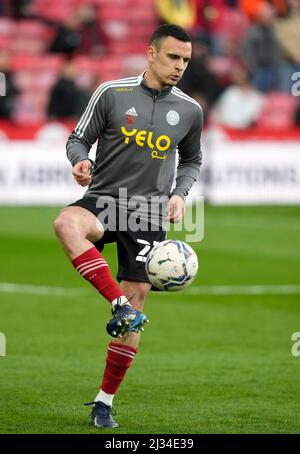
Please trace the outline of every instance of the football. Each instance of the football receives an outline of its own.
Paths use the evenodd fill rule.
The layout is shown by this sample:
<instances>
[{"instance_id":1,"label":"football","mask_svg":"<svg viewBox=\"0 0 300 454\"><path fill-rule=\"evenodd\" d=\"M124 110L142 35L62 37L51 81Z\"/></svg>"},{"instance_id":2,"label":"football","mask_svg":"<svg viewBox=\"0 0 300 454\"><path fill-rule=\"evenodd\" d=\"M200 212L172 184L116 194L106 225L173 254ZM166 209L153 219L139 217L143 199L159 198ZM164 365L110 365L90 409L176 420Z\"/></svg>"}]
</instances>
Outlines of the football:
<instances>
[{"instance_id":1,"label":"football","mask_svg":"<svg viewBox=\"0 0 300 454\"><path fill-rule=\"evenodd\" d=\"M148 255L146 262L146 272L149 280L158 290L173 291L179 291L189 286L193 281L197 273L198 267L198 259L196 254L190 246L184 242L177 240L165 240L154 246Z\"/></svg>"}]
</instances>

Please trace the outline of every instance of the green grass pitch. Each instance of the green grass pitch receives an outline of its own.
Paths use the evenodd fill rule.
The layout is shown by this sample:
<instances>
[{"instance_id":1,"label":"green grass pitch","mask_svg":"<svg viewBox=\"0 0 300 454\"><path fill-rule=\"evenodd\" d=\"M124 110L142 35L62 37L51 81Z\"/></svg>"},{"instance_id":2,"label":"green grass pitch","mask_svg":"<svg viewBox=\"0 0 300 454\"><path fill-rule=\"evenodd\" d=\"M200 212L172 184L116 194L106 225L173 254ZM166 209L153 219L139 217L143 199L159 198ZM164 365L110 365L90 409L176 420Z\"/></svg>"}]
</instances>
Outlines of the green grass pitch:
<instances>
[{"instance_id":1,"label":"green grass pitch","mask_svg":"<svg viewBox=\"0 0 300 454\"><path fill-rule=\"evenodd\" d=\"M254 285L300 285L299 260L300 207L205 207L205 236L203 242L192 245L198 252L200 269L192 289L181 294L165 294L151 293L144 310L151 322L145 330L137 357L114 401L119 426L113 434L160 433L174 434L231 433L299 433L300 358L291 355L292 333L300 331L300 294L279 294L274 289L273 294L235 294L219 295L197 291L200 287ZM0 331L6 335L6 357L0 357L0 433L98 433L88 422L89 409L82 403L92 400L96 394L101 377L109 338L105 331L105 325L110 316L110 306L76 273L68 262L52 231L52 222L59 208L0 208ZM78 289L75 293L32 294L31 288L4 289L3 283L32 285L33 293L39 286ZM114 245L105 248L105 255L115 273ZM183 240L183 234L175 234Z\"/></svg>"}]
</instances>

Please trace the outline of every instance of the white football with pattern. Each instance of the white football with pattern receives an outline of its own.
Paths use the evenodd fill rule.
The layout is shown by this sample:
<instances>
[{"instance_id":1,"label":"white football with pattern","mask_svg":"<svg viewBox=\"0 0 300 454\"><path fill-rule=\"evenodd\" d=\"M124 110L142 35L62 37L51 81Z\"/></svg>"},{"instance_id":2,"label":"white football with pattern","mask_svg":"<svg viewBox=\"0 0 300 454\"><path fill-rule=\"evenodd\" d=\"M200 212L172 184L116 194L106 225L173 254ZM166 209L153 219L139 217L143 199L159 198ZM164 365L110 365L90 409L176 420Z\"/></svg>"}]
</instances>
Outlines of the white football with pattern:
<instances>
[{"instance_id":1,"label":"white football with pattern","mask_svg":"<svg viewBox=\"0 0 300 454\"><path fill-rule=\"evenodd\" d=\"M198 259L196 253L187 243L177 240L165 240L154 247L150 252L147 258L146 265L146 272L149 280L154 286L160 290L171 291L178 291L187 287L193 282L198 270Z\"/></svg>"}]
</instances>

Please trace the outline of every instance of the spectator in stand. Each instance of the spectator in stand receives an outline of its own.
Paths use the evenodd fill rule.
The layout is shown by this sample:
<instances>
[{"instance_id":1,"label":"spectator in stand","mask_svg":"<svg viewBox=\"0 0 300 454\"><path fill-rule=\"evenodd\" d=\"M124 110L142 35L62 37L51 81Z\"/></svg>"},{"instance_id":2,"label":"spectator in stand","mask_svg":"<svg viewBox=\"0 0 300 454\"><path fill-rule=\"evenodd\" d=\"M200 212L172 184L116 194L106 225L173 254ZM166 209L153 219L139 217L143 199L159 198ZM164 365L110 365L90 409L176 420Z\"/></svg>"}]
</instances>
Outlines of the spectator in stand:
<instances>
[{"instance_id":1,"label":"spectator in stand","mask_svg":"<svg viewBox=\"0 0 300 454\"><path fill-rule=\"evenodd\" d=\"M272 6L275 12L276 16L282 16L286 14L287 12L287 0L238 0L240 10L244 12L249 18L255 21L256 19L257 14L259 10L263 4L268 3Z\"/></svg>"},{"instance_id":2,"label":"spectator in stand","mask_svg":"<svg viewBox=\"0 0 300 454\"><path fill-rule=\"evenodd\" d=\"M192 29L196 25L197 17L197 0L155 0L155 4L158 15L162 22L163 23L175 23L179 25L188 29Z\"/></svg>"},{"instance_id":3,"label":"spectator in stand","mask_svg":"<svg viewBox=\"0 0 300 454\"><path fill-rule=\"evenodd\" d=\"M15 99L18 92L13 80L13 75L10 69L10 55L8 51L0 48L0 73L3 73L5 77L5 96L0 96L0 118L5 118L11 121L14 110Z\"/></svg>"},{"instance_id":4,"label":"spectator in stand","mask_svg":"<svg viewBox=\"0 0 300 454\"><path fill-rule=\"evenodd\" d=\"M240 66L238 67L233 67L231 71L231 79L232 85L227 88L221 95L214 107L211 117L211 120L223 126L235 129L245 129L253 126L256 122L261 112L264 98L264 95L256 90L251 84L249 74L245 67Z\"/></svg>"},{"instance_id":5,"label":"spectator in stand","mask_svg":"<svg viewBox=\"0 0 300 454\"><path fill-rule=\"evenodd\" d=\"M78 8L77 13L80 19L81 23L81 44L77 52L83 54L88 54L98 56L104 55L109 45L109 40L106 34L100 25L99 18L98 8L94 5L86 4Z\"/></svg>"},{"instance_id":6,"label":"spectator in stand","mask_svg":"<svg viewBox=\"0 0 300 454\"><path fill-rule=\"evenodd\" d=\"M282 90L286 91L290 91L291 87L294 82L292 79L292 74L296 72L300 72L300 0L287 0L289 11L286 17L278 19L276 22L276 29L285 57L285 64L282 73Z\"/></svg>"},{"instance_id":7,"label":"spectator in stand","mask_svg":"<svg viewBox=\"0 0 300 454\"><path fill-rule=\"evenodd\" d=\"M179 88L186 92L192 97L196 97L199 104L200 102L205 115L207 113L212 105L216 100L223 89L214 73L209 70L209 57L210 41L207 35L199 33L193 43L193 51L192 58L186 70L184 80L180 80Z\"/></svg>"},{"instance_id":8,"label":"spectator in stand","mask_svg":"<svg viewBox=\"0 0 300 454\"><path fill-rule=\"evenodd\" d=\"M162 23L175 23L189 29L192 34L200 31L206 33L210 36L212 48L214 53L219 53L221 45L222 37L220 34L224 20L227 14L228 9L237 8L239 0L155 0L155 4L158 16Z\"/></svg>"},{"instance_id":9,"label":"spectator in stand","mask_svg":"<svg viewBox=\"0 0 300 454\"><path fill-rule=\"evenodd\" d=\"M56 28L56 33L51 44L50 43L49 52L62 53L71 55L79 49L82 40L81 35L81 22L76 10L71 15L67 17L63 23L56 23L51 21L45 20L47 24L52 26Z\"/></svg>"},{"instance_id":10,"label":"spectator in stand","mask_svg":"<svg viewBox=\"0 0 300 454\"><path fill-rule=\"evenodd\" d=\"M34 7L32 4L32 0L0 0L0 16L7 16L12 17L16 19L21 19L28 16L28 14L31 14L32 10Z\"/></svg>"},{"instance_id":11,"label":"spectator in stand","mask_svg":"<svg viewBox=\"0 0 300 454\"><path fill-rule=\"evenodd\" d=\"M9 9L8 6L8 0L4 0L0 2L0 16L7 16L8 14Z\"/></svg>"},{"instance_id":12,"label":"spectator in stand","mask_svg":"<svg viewBox=\"0 0 300 454\"><path fill-rule=\"evenodd\" d=\"M49 52L62 53L72 56L75 54L87 54L100 56L106 52L106 49L109 43L106 35L100 25L97 15L97 8L92 5L82 5L75 10L63 23L58 23L44 17L30 16L30 18L41 20L49 26L55 28L56 33L48 50Z\"/></svg>"},{"instance_id":13,"label":"spectator in stand","mask_svg":"<svg viewBox=\"0 0 300 454\"><path fill-rule=\"evenodd\" d=\"M86 93L76 85L76 80L77 68L74 62L70 60L66 62L62 70L61 75L51 90L48 107L48 117L50 120L69 119L77 120L80 117L88 101Z\"/></svg>"},{"instance_id":14,"label":"spectator in stand","mask_svg":"<svg viewBox=\"0 0 300 454\"><path fill-rule=\"evenodd\" d=\"M32 5L32 0L10 0L8 1L9 7L9 12L14 18L19 19L26 18L32 12L32 8L34 8L34 5Z\"/></svg>"},{"instance_id":15,"label":"spectator in stand","mask_svg":"<svg viewBox=\"0 0 300 454\"><path fill-rule=\"evenodd\" d=\"M279 89L280 85L280 73L282 61L282 53L280 44L274 26L275 16L273 7L268 3L261 3L257 12L256 21L249 29L245 37L242 47L243 56L249 68L252 75L252 82L257 89L264 92L275 91Z\"/></svg>"}]
</instances>

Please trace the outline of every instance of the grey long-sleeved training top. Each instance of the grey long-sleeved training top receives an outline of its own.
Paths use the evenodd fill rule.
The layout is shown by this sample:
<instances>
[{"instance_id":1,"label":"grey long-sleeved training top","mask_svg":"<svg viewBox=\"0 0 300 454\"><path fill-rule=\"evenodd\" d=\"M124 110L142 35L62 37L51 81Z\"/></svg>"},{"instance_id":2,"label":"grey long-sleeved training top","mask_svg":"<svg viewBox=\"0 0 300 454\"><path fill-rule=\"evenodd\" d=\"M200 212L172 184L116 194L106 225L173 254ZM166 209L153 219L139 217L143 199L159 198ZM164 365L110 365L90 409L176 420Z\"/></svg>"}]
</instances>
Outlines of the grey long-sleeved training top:
<instances>
[{"instance_id":1,"label":"grey long-sleeved training top","mask_svg":"<svg viewBox=\"0 0 300 454\"><path fill-rule=\"evenodd\" d=\"M73 166L81 160L87 159L90 148L98 140L95 163L92 175L92 181L83 197L111 196L115 198L119 198L119 188L126 188L128 197L141 196L149 199L153 196L169 196L174 179L176 160L176 148L178 148L179 156L175 189L172 193L185 198L194 182L199 176L202 156L200 142L203 120L202 110L199 104L176 87L172 87L159 91L148 87L141 76L105 82L96 90L79 122L67 141L67 156Z\"/></svg>"}]
</instances>

